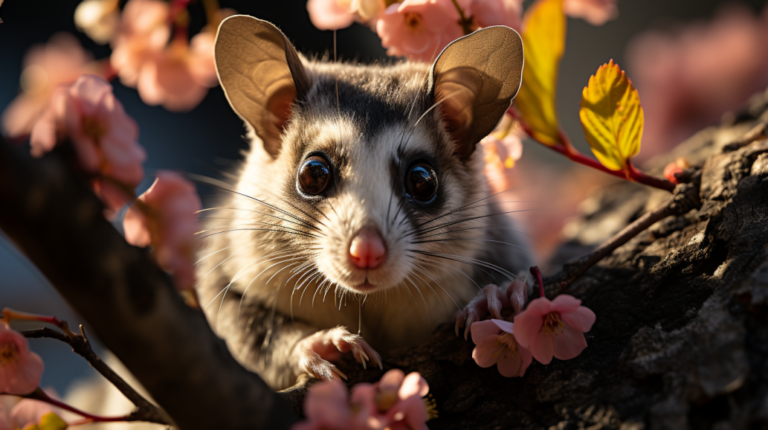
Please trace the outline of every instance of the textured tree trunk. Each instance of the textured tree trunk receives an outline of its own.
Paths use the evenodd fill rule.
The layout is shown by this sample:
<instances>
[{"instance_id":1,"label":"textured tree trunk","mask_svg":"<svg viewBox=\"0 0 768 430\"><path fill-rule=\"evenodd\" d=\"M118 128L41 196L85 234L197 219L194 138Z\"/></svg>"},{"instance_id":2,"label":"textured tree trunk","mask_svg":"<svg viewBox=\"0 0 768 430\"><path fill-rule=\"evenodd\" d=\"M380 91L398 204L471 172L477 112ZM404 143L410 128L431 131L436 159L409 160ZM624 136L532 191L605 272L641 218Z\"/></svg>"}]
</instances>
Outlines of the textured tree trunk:
<instances>
[{"instance_id":1,"label":"textured tree trunk","mask_svg":"<svg viewBox=\"0 0 768 430\"><path fill-rule=\"evenodd\" d=\"M418 348L398 351L385 358L386 365L423 373L429 383L440 417L427 423L431 429L584 428L658 429L703 428L723 429L768 428L768 143L759 127L768 119L765 96L761 95L729 124L703 131L654 164L658 175L665 164L682 155L701 171L700 208L660 221L622 246L571 284L567 290L595 312L598 319L587 336L588 348L576 359L543 365L534 362L522 378L502 378L495 368L480 369L471 358L473 344L455 336L451 325L443 325L426 344ZM578 234L562 247L550 267L560 268L565 261L582 255L670 197L668 193L622 182L595 195L578 222ZM372 380L379 376L350 365L351 380ZM551 298L560 290L556 282L547 290ZM301 389L289 393L297 406Z\"/></svg>"}]
</instances>

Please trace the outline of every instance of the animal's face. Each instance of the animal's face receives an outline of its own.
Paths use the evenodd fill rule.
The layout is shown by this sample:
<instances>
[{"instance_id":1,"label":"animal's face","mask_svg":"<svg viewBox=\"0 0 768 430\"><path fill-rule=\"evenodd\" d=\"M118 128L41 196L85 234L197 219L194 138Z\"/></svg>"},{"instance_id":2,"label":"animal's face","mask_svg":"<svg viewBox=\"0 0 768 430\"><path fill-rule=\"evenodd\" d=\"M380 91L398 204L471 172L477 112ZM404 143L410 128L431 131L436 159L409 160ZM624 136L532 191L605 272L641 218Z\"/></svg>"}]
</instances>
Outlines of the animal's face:
<instances>
[{"instance_id":1,"label":"animal's face","mask_svg":"<svg viewBox=\"0 0 768 430\"><path fill-rule=\"evenodd\" d=\"M412 283L426 284L454 271L445 269L468 262L482 243L476 239L486 222L481 154L472 153L476 142L490 131L505 111L519 86L519 75L514 83L487 76L453 57L449 47L435 66L404 64L387 68L303 62L291 53L292 47L272 32L266 42L279 45L265 61L275 67L273 54L285 51L284 71L269 73L263 86L252 83L259 75L243 81L244 72L229 74L222 64L243 68L242 54L218 46L269 30L265 22L240 16L232 29L232 41L221 42L227 35L224 23L217 44L217 62L222 83L233 106L264 145L254 150L241 177L241 190L262 200L252 204L254 210L240 215L241 219L272 227L256 235L265 248L297 256L293 268L298 290L309 284L366 294ZM256 61L247 70L264 68Z\"/></svg>"},{"instance_id":2,"label":"animal's face","mask_svg":"<svg viewBox=\"0 0 768 430\"><path fill-rule=\"evenodd\" d=\"M312 226L292 225L309 236L296 236L290 241L297 249L316 249L313 265L329 283L359 293L370 293L432 276L435 268L450 262L424 253L436 253L468 257L473 254L477 241L466 240L467 234L446 234L448 230L464 229L483 224L485 220L467 220L449 228L443 225L483 212L482 208L459 210L481 197L485 189L478 163L471 160L460 160L436 110L421 116L432 106L425 92L425 67L397 67L388 69L321 66L318 71L309 73L312 85L305 102L295 109L286 127L283 144L274 162L281 175L279 193L290 201L297 214Z\"/></svg>"}]
</instances>

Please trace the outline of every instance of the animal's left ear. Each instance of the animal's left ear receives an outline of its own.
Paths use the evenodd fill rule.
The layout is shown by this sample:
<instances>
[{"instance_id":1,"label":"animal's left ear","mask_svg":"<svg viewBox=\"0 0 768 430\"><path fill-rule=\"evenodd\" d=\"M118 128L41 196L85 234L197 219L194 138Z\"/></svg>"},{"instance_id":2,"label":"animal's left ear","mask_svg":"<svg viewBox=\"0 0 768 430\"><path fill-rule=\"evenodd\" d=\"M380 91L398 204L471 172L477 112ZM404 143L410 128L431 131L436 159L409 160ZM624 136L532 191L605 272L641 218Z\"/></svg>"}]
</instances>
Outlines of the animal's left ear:
<instances>
[{"instance_id":1,"label":"animal's left ear","mask_svg":"<svg viewBox=\"0 0 768 430\"><path fill-rule=\"evenodd\" d=\"M518 92L521 84L524 58L522 39L515 30L502 26L495 26L479 30L453 42L446 47L433 64L428 89L433 101L439 104L448 131L456 142L456 154L462 159L468 158L474 150L477 143L494 129Z\"/></svg>"}]
</instances>

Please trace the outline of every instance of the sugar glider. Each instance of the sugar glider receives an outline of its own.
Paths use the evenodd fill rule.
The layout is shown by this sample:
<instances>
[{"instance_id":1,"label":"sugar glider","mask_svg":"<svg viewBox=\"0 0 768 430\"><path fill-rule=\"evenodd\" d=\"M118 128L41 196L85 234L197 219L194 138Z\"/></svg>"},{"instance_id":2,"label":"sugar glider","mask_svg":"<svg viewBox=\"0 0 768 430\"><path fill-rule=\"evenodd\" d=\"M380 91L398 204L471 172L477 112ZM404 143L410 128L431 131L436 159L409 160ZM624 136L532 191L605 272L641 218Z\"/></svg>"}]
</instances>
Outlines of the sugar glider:
<instances>
[{"instance_id":1,"label":"sugar glider","mask_svg":"<svg viewBox=\"0 0 768 430\"><path fill-rule=\"evenodd\" d=\"M240 14L222 21L215 44L215 60L220 81L231 107L244 120L250 147L232 177L233 181L217 206L209 209L204 250L199 263L199 296L212 325L241 363L262 375L277 390L291 385L302 372L325 379L344 376L333 363L347 352L363 364L381 365L380 352L420 343L440 324L448 321L488 283L503 284L531 263L524 241L487 187L482 151L475 151L478 142L495 128L520 88L523 63L522 39L514 30L502 26L486 28L450 43L431 66L413 61L373 66L308 59L299 54L282 32L268 22Z\"/></svg>"}]
</instances>

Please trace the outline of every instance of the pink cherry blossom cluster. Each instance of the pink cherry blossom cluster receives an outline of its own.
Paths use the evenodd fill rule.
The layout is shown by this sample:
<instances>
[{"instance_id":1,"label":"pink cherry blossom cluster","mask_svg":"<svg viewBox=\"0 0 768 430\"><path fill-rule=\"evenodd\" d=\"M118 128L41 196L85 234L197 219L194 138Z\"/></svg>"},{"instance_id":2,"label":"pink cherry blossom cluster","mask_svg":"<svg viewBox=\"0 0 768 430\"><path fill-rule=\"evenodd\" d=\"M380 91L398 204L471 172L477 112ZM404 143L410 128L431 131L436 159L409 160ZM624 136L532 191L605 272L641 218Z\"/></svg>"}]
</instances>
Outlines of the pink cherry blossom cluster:
<instances>
[{"instance_id":1,"label":"pink cherry blossom cluster","mask_svg":"<svg viewBox=\"0 0 768 430\"><path fill-rule=\"evenodd\" d=\"M644 160L665 153L703 127L719 122L725 112L741 108L755 92L764 90L768 84L768 51L764 48L768 37L768 6L757 16L745 7L731 4L715 15L714 19L690 24L671 26L664 30L654 30L643 33L634 40L627 51L629 68L642 99L645 115L643 147L639 157Z\"/></svg>"},{"instance_id":2,"label":"pink cherry blossom cluster","mask_svg":"<svg viewBox=\"0 0 768 430\"><path fill-rule=\"evenodd\" d=\"M352 430L423 430L428 428L425 423L430 417L427 402L423 397L427 395L429 388L427 383L421 375L415 372L405 375L401 370L393 369L384 374L380 381L374 384L361 383L354 386L349 397L346 387L338 380L320 382L310 387L304 402L304 410L306 421L295 424L291 430L347 429Z\"/></svg>"},{"instance_id":3,"label":"pink cherry blossom cluster","mask_svg":"<svg viewBox=\"0 0 768 430\"><path fill-rule=\"evenodd\" d=\"M70 87L60 87L53 94L50 104L33 127L30 141L32 154L40 157L68 138L76 150L80 168L90 176L93 189L106 205L108 215L114 215L123 205L136 200L134 190L144 178L143 162L147 155L137 141L139 127L125 112L119 100L115 98L110 84L102 78L94 75L83 75ZM195 284L194 257L197 247L196 233L200 230L195 215L201 208L201 203L193 185L175 173L159 172L153 185L126 213L124 224L127 240L137 246L154 246L154 258L162 268L174 274L174 279L179 290L189 290Z\"/></svg>"},{"instance_id":4,"label":"pink cherry blossom cluster","mask_svg":"<svg viewBox=\"0 0 768 430\"><path fill-rule=\"evenodd\" d=\"M49 104L33 127L30 140L33 156L41 157L66 138L71 141L77 152L80 168L92 176L92 186L105 204L109 212L113 214L125 204L133 200L133 190L142 181L144 174L142 164L146 157L145 151L137 142L138 128L134 120L126 114L119 100L115 98L110 84L102 78L94 75L83 75L70 87L59 87L53 94Z\"/></svg>"},{"instance_id":5,"label":"pink cherry blossom cluster","mask_svg":"<svg viewBox=\"0 0 768 430\"><path fill-rule=\"evenodd\" d=\"M538 275L540 297L531 301L523 312L516 311L513 322L498 319L492 319L472 323L471 330L472 339L476 346L471 356L479 366L485 368L496 364L501 376L510 377L523 376L534 358L542 364L549 364L553 357L562 360L568 360L576 357L588 346L584 334L590 330L596 319L594 312L581 305L581 301L567 294L561 294L551 301L545 297L538 268L532 268L532 272Z\"/></svg>"},{"instance_id":6,"label":"pink cherry blossom cluster","mask_svg":"<svg viewBox=\"0 0 768 430\"><path fill-rule=\"evenodd\" d=\"M143 101L150 105L161 105L172 111L187 111L198 105L206 95L209 88L218 84L213 58L213 44L218 23L233 12L228 10L218 10L209 19L209 25L201 32L188 41L184 14L187 1L175 0L170 3L162 0L130 0L124 8L120 22L111 38L112 48L111 63L124 85L137 88ZM97 0L107 2L114 0Z\"/></svg>"},{"instance_id":7,"label":"pink cherry blossom cluster","mask_svg":"<svg viewBox=\"0 0 768 430\"><path fill-rule=\"evenodd\" d=\"M307 7L311 20L316 27L323 30L336 30L350 26L354 22L361 22L377 32L388 55L408 57L415 60L432 61L450 42L479 28L496 25L504 25L520 30L523 5L523 0L406 0L402 1L382 0L308 0ZM564 11L573 16L583 18L595 25L599 25L617 16L616 0L564 0Z\"/></svg>"},{"instance_id":8,"label":"pink cherry blossom cluster","mask_svg":"<svg viewBox=\"0 0 768 430\"><path fill-rule=\"evenodd\" d=\"M118 0L85 0L76 8L75 19L76 26L98 43L109 43L113 50L109 59L95 61L90 53L86 52L72 35L65 33L55 34L46 45L36 45L25 55L21 78L21 94L3 111L2 124L4 134L13 138L25 138L44 111L59 87L72 85L82 74L93 74L109 79L118 76L124 85L137 89L143 101L150 105L161 105L170 111L189 111L201 102L210 88L218 83L213 58L213 44L218 23L234 11L219 8L214 0L206 0L209 24L189 41L187 31L188 15L185 9L190 0L128 0L121 14Z\"/></svg>"}]
</instances>

